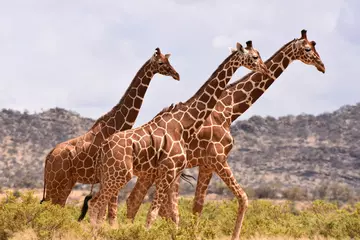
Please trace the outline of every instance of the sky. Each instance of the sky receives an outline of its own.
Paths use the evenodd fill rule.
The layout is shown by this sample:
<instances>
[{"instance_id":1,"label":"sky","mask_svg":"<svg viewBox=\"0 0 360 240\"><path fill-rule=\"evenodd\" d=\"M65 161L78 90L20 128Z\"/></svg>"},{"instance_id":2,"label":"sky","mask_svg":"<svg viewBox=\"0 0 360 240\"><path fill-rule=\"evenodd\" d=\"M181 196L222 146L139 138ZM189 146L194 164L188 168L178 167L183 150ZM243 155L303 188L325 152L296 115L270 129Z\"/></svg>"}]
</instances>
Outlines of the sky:
<instances>
[{"instance_id":1,"label":"sky","mask_svg":"<svg viewBox=\"0 0 360 240\"><path fill-rule=\"evenodd\" d=\"M279 117L283 115L308 113L315 114L332 111L344 105L360 102L360 81L358 74L360 59L360 2L356 0L306 0L300 1L278 0L271 1L265 0L244 1L234 0L144 0L140 1L98 0L89 1L20 0L0 1L0 108L8 108L22 111L27 110L31 113L44 111L50 108L59 107L78 112L83 116L95 119L110 110L120 99L138 70L152 55L156 47L160 47L163 53L171 53L170 62L180 74L182 80L178 82L169 77L157 75L152 80L135 126L140 125L150 120L163 108L179 101L185 101L197 91L229 53L228 47L235 47L236 42L243 43L251 39L264 61L291 39L300 37L300 31L306 28L309 40L317 41L316 47L326 67L326 74L319 73L315 67L306 65L298 61L292 63L273 85L240 119L246 119L254 115ZM240 78L249 71L241 67L233 77L232 81Z\"/></svg>"}]
</instances>

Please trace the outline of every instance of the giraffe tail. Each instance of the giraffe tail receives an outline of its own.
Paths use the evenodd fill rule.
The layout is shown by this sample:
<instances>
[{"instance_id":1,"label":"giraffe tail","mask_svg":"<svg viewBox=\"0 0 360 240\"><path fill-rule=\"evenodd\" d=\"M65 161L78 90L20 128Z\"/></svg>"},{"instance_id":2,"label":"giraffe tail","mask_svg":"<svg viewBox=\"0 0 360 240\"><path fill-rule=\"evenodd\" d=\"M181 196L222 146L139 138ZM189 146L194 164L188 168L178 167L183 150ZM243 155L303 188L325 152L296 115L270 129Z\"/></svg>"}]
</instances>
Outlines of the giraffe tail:
<instances>
[{"instance_id":1,"label":"giraffe tail","mask_svg":"<svg viewBox=\"0 0 360 240\"><path fill-rule=\"evenodd\" d=\"M194 180L195 180L197 179L193 176L188 174L182 173L181 172L180 178L187 182L188 183L193 187L195 186L191 183L190 177L191 178Z\"/></svg>"},{"instance_id":2,"label":"giraffe tail","mask_svg":"<svg viewBox=\"0 0 360 240\"><path fill-rule=\"evenodd\" d=\"M43 193L43 197L41 201L40 202L41 205L45 200L46 196L46 168L48 160L54 150L55 149L51 150L47 156L46 155L44 170L44 182Z\"/></svg>"},{"instance_id":3,"label":"giraffe tail","mask_svg":"<svg viewBox=\"0 0 360 240\"><path fill-rule=\"evenodd\" d=\"M92 199L92 194L90 194L86 196L84 200L83 207L82 205L81 213L78 219L78 222L82 221L85 217L88 210L88 201Z\"/></svg>"},{"instance_id":4,"label":"giraffe tail","mask_svg":"<svg viewBox=\"0 0 360 240\"><path fill-rule=\"evenodd\" d=\"M88 202L92 199L92 195L93 189L94 184L92 184L90 192L85 198L84 201L81 211L81 213L78 219L78 222L82 221L85 217L88 210Z\"/></svg>"}]
</instances>

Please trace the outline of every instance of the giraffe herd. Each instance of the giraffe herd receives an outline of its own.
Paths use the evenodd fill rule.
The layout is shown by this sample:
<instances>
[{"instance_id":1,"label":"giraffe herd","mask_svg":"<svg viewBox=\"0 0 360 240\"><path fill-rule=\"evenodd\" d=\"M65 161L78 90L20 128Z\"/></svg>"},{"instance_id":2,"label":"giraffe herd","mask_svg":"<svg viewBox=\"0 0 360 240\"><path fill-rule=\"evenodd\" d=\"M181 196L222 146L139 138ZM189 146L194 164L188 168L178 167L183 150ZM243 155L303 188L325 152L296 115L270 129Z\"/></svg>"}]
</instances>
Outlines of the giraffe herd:
<instances>
[{"instance_id":1,"label":"giraffe herd","mask_svg":"<svg viewBox=\"0 0 360 240\"><path fill-rule=\"evenodd\" d=\"M93 195L86 197L79 221L83 219L88 209L91 224L97 226L103 222L107 208L109 225L116 225L117 207L117 200L119 192L134 175L138 177L136 184L127 200L127 217L133 220L149 188L155 183L156 191L146 219L146 227L149 228L158 215L173 220L177 226L179 222L178 201L179 180L185 168L199 167L199 172L193 208L194 213L201 213L209 183L214 172L220 177L233 193L239 202L238 212L232 239L239 239L243 220L248 204L247 195L237 182L227 162L227 157L233 146L233 139L230 133L230 125L259 98L281 74L293 60L297 60L316 67L318 71L325 73L325 67L315 48L316 43L307 39L306 30L302 30L300 38L291 40L282 47L264 63L259 53L252 45L252 41L248 41L245 48L239 43L192 97L186 101L165 108L146 124L132 129L151 79L157 73L171 77L176 80L180 79L179 75L169 62L170 53L163 55L158 47L154 54L140 69L119 103L110 111L98 119L86 134L59 144L48 154L45 161L43 201L47 201L64 206L71 191L76 183L93 184L100 183L99 191ZM228 84L233 74L241 65L253 71L232 84Z\"/></svg>"}]
</instances>

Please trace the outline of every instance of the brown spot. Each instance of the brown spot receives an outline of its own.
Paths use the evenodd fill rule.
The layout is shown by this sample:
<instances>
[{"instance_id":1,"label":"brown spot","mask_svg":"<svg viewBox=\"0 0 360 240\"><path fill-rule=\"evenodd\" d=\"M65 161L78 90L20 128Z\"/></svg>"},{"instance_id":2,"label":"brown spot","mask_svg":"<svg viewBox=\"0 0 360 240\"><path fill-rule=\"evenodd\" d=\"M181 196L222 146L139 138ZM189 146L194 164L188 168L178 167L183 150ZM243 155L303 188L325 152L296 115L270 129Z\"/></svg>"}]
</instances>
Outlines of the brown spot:
<instances>
[{"instance_id":1,"label":"brown spot","mask_svg":"<svg viewBox=\"0 0 360 240\"><path fill-rule=\"evenodd\" d=\"M227 76L232 76L233 74L233 72L231 68L230 68L228 69L227 70Z\"/></svg>"},{"instance_id":2,"label":"brown spot","mask_svg":"<svg viewBox=\"0 0 360 240\"><path fill-rule=\"evenodd\" d=\"M245 83L244 90L246 91L250 91L251 90L253 86L251 82L249 82L249 81Z\"/></svg>"},{"instance_id":3,"label":"brown spot","mask_svg":"<svg viewBox=\"0 0 360 240\"><path fill-rule=\"evenodd\" d=\"M93 144L90 148L89 152L89 156L94 156L96 153L98 149L98 147L94 145Z\"/></svg>"},{"instance_id":4,"label":"brown spot","mask_svg":"<svg viewBox=\"0 0 360 240\"><path fill-rule=\"evenodd\" d=\"M147 84L145 87L145 85L141 85L140 87L139 85L138 92L137 96L144 96L148 88Z\"/></svg>"},{"instance_id":5,"label":"brown spot","mask_svg":"<svg viewBox=\"0 0 360 240\"><path fill-rule=\"evenodd\" d=\"M257 72L255 73L251 76L251 80L254 82L261 82L262 81L262 77L263 75L261 73Z\"/></svg>"},{"instance_id":6,"label":"brown spot","mask_svg":"<svg viewBox=\"0 0 360 240\"><path fill-rule=\"evenodd\" d=\"M257 88L256 88L251 92L251 96L253 97L252 103L256 101L263 93L263 91Z\"/></svg>"},{"instance_id":7,"label":"brown spot","mask_svg":"<svg viewBox=\"0 0 360 240\"><path fill-rule=\"evenodd\" d=\"M292 52L292 48L288 48L285 52L286 55L288 55Z\"/></svg>"},{"instance_id":8,"label":"brown spot","mask_svg":"<svg viewBox=\"0 0 360 240\"><path fill-rule=\"evenodd\" d=\"M286 68L288 65L290 61L287 57L285 57L282 62L283 67Z\"/></svg>"},{"instance_id":9,"label":"brown spot","mask_svg":"<svg viewBox=\"0 0 360 240\"><path fill-rule=\"evenodd\" d=\"M115 118L110 118L106 123L107 127L108 126L116 127L116 123Z\"/></svg>"},{"instance_id":10,"label":"brown spot","mask_svg":"<svg viewBox=\"0 0 360 240\"><path fill-rule=\"evenodd\" d=\"M217 88L215 92L215 96L217 96L219 98L221 95L223 91L223 89ZM212 98L213 100L213 97Z\"/></svg>"},{"instance_id":11,"label":"brown spot","mask_svg":"<svg viewBox=\"0 0 360 240\"><path fill-rule=\"evenodd\" d=\"M84 167L87 168L91 167L93 163L93 160L89 157L87 157L84 162Z\"/></svg>"},{"instance_id":12,"label":"brown spot","mask_svg":"<svg viewBox=\"0 0 360 240\"><path fill-rule=\"evenodd\" d=\"M77 173L81 176L85 176L85 169L83 168L79 168L81 169L78 169Z\"/></svg>"},{"instance_id":13,"label":"brown spot","mask_svg":"<svg viewBox=\"0 0 360 240\"><path fill-rule=\"evenodd\" d=\"M283 72L281 68L279 67L274 73L275 78L279 77L282 72Z\"/></svg>"},{"instance_id":14,"label":"brown spot","mask_svg":"<svg viewBox=\"0 0 360 240\"><path fill-rule=\"evenodd\" d=\"M271 73L272 72L275 71L278 66L277 64L273 64L270 68Z\"/></svg>"},{"instance_id":15,"label":"brown spot","mask_svg":"<svg viewBox=\"0 0 360 240\"><path fill-rule=\"evenodd\" d=\"M60 155L62 159L63 159L67 158L68 154L68 151L64 150L60 152Z\"/></svg>"},{"instance_id":16,"label":"brown spot","mask_svg":"<svg viewBox=\"0 0 360 240\"><path fill-rule=\"evenodd\" d=\"M232 102L232 96L230 95L228 95L224 98L220 100L222 101L220 101L215 105L219 106L217 105L221 106L220 105L222 106L223 104L230 105Z\"/></svg>"},{"instance_id":17,"label":"brown spot","mask_svg":"<svg viewBox=\"0 0 360 240\"><path fill-rule=\"evenodd\" d=\"M239 111L242 113L246 111L249 107L249 105L245 103L240 103L238 106Z\"/></svg>"},{"instance_id":18,"label":"brown spot","mask_svg":"<svg viewBox=\"0 0 360 240\"><path fill-rule=\"evenodd\" d=\"M152 76L152 73L149 71L146 72L146 77L149 78L153 77Z\"/></svg>"},{"instance_id":19,"label":"brown spot","mask_svg":"<svg viewBox=\"0 0 360 240\"><path fill-rule=\"evenodd\" d=\"M209 101L210 97L207 93L203 93L200 99L200 101L207 103Z\"/></svg>"},{"instance_id":20,"label":"brown spot","mask_svg":"<svg viewBox=\"0 0 360 240\"><path fill-rule=\"evenodd\" d=\"M198 117L200 112L199 109L193 108L191 109L189 109L189 111L190 115L194 118L197 118Z\"/></svg>"},{"instance_id":21,"label":"brown spot","mask_svg":"<svg viewBox=\"0 0 360 240\"><path fill-rule=\"evenodd\" d=\"M208 108L213 108L214 107L216 103L216 99L212 97L207 105Z\"/></svg>"},{"instance_id":22,"label":"brown spot","mask_svg":"<svg viewBox=\"0 0 360 240\"><path fill-rule=\"evenodd\" d=\"M235 93L235 96L236 100L234 101L239 102L244 101L247 97L247 96L244 92L240 91L239 91Z\"/></svg>"},{"instance_id":23,"label":"brown spot","mask_svg":"<svg viewBox=\"0 0 360 240\"><path fill-rule=\"evenodd\" d=\"M135 98L137 94L137 92L136 88L132 88L129 92L128 94L131 98Z\"/></svg>"},{"instance_id":24,"label":"brown spot","mask_svg":"<svg viewBox=\"0 0 360 240\"><path fill-rule=\"evenodd\" d=\"M115 163L115 159L112 157L111 157L107 159L105 163L107 166L111 166Z\"/></svg>"},{"instance_id":25,"label":"brown spot","mask_svg":"<svg viewBox=\"0 0 360 240\"><path fill-rule=\"evenodd\" d=\"M218 75L218 79L224 79L226 75L225 72L225 70L221 70L223 71L220 71Z\"/></svg>"},{"instance_id":26,"label":"brown spot","mask_svg":"<svg viewBox=\"0 0 360 240\"><path fill-rule=\"evenodd\" d=\"M68 161L63 161L63 168L66 172L70 167L70 162Z\"/></svg>"},{"instance_id":27,"label":"brown spot","mask_svg":"<svg viewBox=\"0 0 360 240\"><path fill-rule=\"evenodd\" d=\"M146 73L142 70L138 72L137 76L139 79L143 78L143 77L145 74Z\"/></svg>"},{"instance_id":28,"label":"brown spot","mask_svg":"<svg viewBox=\"0 0 360 240\"><path fill-rule=\"evenodd\" d=\"M207 88L208 95L209 94L211 95L214 94L215 89L211 88Z\"/></svg>"},{"instance_id":29,"label":"brown spot","mask_svg":"<svg viewBox=\"0 0 360 240\"><path fill-rule=\"evenodd\" d=\"M138 109L142 108L141 107L142 101L142 99L138 97L136 99L135 97L134 106L135 107Z\"/></svg>"},{"instance_id":30,"label":"brown spot","mask_svg":"<svg viewBox=\"0 0 360 240\"><path fill-rule=\"evenodd\" d=\"M133 122L136 118L139 112L139 111L134 109L130 109L128 116L128 120L129 122Z\"/></svg>"},{"instance_id":31,"label":"brown spot","mask_svg":"<svg viewBox=\"0 0 360 240\"><path fill-rule=\"evenodd\" d=\"M142 166L142 168L143 170L148 169L150 168L150 164L147 160Z\"/></svg>"},{"instance_id":32,"label":"brown spot","mask_svg":"<svg viewBox=\"0 0 360 240\"><path fill-rule=\"evenodd\" d=\"M266 89L270 88L268 87L275 81L273 79L269 79L266 81L265 88Z\"/></svg>"},{"instance_id":33,"label":"brown spot","mask_svg":"<svg viewBox=\"0 0 360 240\"><path fill-rule=\"evenodd\" d=\"M264 87L265 83L266 82L261 82L259 87L262 88Z\"/></svg>"},{"instance_id":34,"label":"brown spot","mask_svg":"<svg viewBox=\"0 0 360 240\"><path fill-rule=\"evenodd\" d=\"M224 67L226 69L228 69L230 66L230 62L227 62Z\"/></svg>"},{"instance_id":35,"label":"brown spot","mask_svg":"<svg viewBox=\"0 0 360 240\"><path fill-rule=\"evenodd\" d=\"M126 107L122 107L121 110L120 110L123 115L123 116L127 116L128 112L128 109Z\"/></svg>"},{"instance_id":36,"label":"brown spot","mask_svg":"<svg viewBox=\"0 0 360 240\"><path fill-rule=\"evenodd\" d=\"M199 113L198 118L200 119L204 118L205 115L207 111L203 111ZM201 122L201 124L202 124L202 123Z\"/></svg>"},{"instance_id":37,"label":"brown spot","mask_svg":"<svg viewBox=\"0 0 360 240\"><path fill-rule=\"evenodd\" d=\"M283 57L283 53L281 52L279 52L273 59L274 62L279 63L280 63Z\"/></svg>"},{"instance_id":38,"label":"brown spot","mask_svg":"<svg viewBox=\"0 0 360 240\"><path fill-rule=\"evenodd\" d=\"M241 83L237 84L237 89L242 89L244 85L244 83Z\"/></svg>"},{"instance_id":39,"label":"brown spot","mask_svg":"<svg viewBox=\"0 0 360 240\"><path fill-rule=\"evenodd\" d=\"M79 159L83 161L84 159L85 161L85 159L87 156L88 155L84 152L82 150L78 156Z\"/></svg>"}]
</instances>

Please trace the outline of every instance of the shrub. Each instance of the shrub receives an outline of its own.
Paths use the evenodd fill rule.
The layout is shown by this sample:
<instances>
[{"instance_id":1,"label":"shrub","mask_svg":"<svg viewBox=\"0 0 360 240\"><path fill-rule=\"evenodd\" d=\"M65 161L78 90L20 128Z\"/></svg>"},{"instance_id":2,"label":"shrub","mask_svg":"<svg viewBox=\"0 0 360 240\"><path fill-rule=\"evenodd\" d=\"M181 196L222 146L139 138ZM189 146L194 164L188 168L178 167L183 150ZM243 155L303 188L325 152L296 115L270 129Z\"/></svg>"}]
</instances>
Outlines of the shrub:
<instances>
[{"instance_id":1,"label":"shrub","mask_svg":"<svg viewBox=\"0 0 360 240\"><path fill-rule=\"evenodd\" d=\"M179 228L175 227L173 223L159 218L148 231L144 228L149 203L143 204L133 224L126 219L126 209L124 203L119 206L118 216L119 228L111 230L106 223L96 231L90 227L87 217L81 224L76 221L81 207L70 205L63 208L45 202L40 205L39 200L30 193L21 194L20 198L16 198L11 192L0 203L0 239L14 238L24 240L21 236L26 234L34 240L34 236L38 239L90 239L129 240L166 240L170 238L178 240L209 239L219 239L228 238L232 233L238 209L238 203L236 199L223 201L210 201L206 203L201 216L196 216L191 213L192 200L180 199L179 203L180 221ZM298 238L313 238L319 235L325 239L331 238L340 239L360 239L360 202L341 208L336 204L320 200L313 202L310 207L303 210L296 210L292 201L279 204L269 200L252 200L245 216L242 232L242 238L247 239L261 236L262 238L281 237L285 239Z\"/></svg>"}]
</instances>

